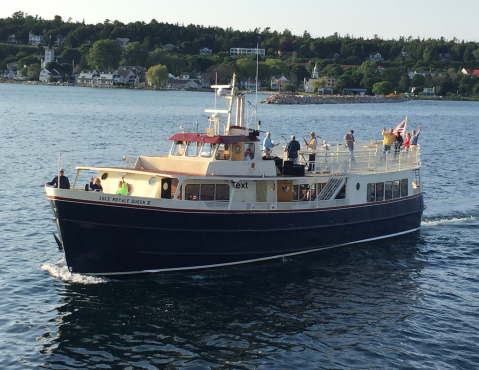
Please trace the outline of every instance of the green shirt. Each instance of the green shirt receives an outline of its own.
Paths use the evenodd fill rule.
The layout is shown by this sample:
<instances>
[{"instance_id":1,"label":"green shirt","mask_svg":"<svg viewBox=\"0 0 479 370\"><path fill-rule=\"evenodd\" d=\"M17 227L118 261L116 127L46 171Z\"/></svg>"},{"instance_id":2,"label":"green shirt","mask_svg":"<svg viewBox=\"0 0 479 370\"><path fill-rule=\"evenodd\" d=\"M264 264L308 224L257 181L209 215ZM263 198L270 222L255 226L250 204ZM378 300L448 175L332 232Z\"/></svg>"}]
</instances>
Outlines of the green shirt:
<instances>
[{"instance_id":1,"label":"green shirt","mask_svg":"<svg viewBox=\"0 0 479 370\"><path fill-rule=\"evenodd\" d=\"M123 182L121 187L119 188L118 189L115 194L126 195L128 195L128 188L127 184Z\"/></svg>"}]
</instances>

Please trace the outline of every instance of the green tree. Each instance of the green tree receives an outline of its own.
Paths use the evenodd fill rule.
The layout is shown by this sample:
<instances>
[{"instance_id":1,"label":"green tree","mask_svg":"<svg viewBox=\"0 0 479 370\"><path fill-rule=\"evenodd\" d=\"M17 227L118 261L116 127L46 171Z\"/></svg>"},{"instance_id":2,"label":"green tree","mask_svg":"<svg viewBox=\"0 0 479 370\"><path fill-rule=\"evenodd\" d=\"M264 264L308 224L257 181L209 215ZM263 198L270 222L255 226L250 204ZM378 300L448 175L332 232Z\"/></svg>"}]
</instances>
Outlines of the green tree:
<instances>
[{"instance_id":1,"label":"green tree","mask_svg":"<svg viewBox=\"0 0 479 370\"><path fill-rule=\"evenodd\" d=\"M400 79L398 84L398 88L399 92L408 92L410 84L410 80L408 76L409 75L402 75Z\"/></svg>"},{"instance_id":2,"label":"green tree","mask_svg":"<svg viewBox=\"0 0 479 370\"><path fill-rule=\"evenodd\" d=\"M477 96L479 96L479 83L477 84L473 87L473 93Z\"/></svg>"},{"instance_id":3,"label":"green tree","mask_svg":"<svg viewBox=\"0 0 479 370\"><path fill-rule=\"evenodd\" d=\"M41 68L40 64L32 64L28 66L27 71L27 77L31 80L38 81L41 69Z\"/></svg>"},{"instance_id":4,"label":"green tree","mask_svg":"<svg viewBox=\"0 0 479 370\"><path fill-rule=\"evenodd\" d=\"M372 89L372 92L376 94L383 95L387 95L393 92L392 87L390 83L386 81L382 81L384 82L379 82L375 83Z\"/></svg>"},{"instance_id":5,"label":"green tree","mask_svg":"<svg viewBox=\"0 0 479 370\"><path fill-rule=\"evenodd\" d=\"M286 83L282 86L282 90L284 91L295 92L296 90L296 86L292 83Z\"/></svg>"},{"instance_id":6,"label":"green tree","mask_svg":"<svg viewBox=\"0 0 479 370\"><path fill-rule=\"evenodd\" d=\"M145 45L141 44L138 42L133 42L128 44L122 52L122 56L121 65L140 66L145 66L147 61L148 55L148 51Z\"/></svg>"},{"instance_id":7,"label":"green tree","mask_svg":"<svg viewBox=\"0 0 479 370\"><path fill-rule=\"evenodd\" d=\"M412 79L411 82L411 86L413 87L424 86L425 82L425 77L419 74L415 74Z\"/></svg>"},{"instance_id":8,"label":"green tree","mask_svg":"<svg viewBox=\"0 0 479 370\"><path fill-rule=\"evenodd\" d=\"M323 88L326 84L326 79L323 77L321 77L316 79L312 82L313 92L318 92L319 89Z\"/></svg>"},{"instance_id":9,"label":"green tree","mask_svg":"<svg viewBox=\"0 0 479 370\"><path fill-rule=\"evenodd\" d=\"M79 64L82 54L79 49L73 48L67 48L69 49L65 49L60 55L60 57L65 58L71 61L74 61L75 65Z\"/></svg>"},{"instance_id":10,"label":"green tree","mask_svg":"<svg viewBox=\"0 0 479 370\"><path fill-rule=\"evenodd\" d=\"M227 84L231 79L235 71L233 67L231 65L224 63L220 64L214 65L207 69L206 73L206 77L211 81L215 81L216 75L217 77L218 84Z\"/></svg>"},{"instance_id":11,"label":"green tree","mask_svg":"<svg viewBox=\"0 0 479 370\"><path fill-rule=\"evenodd\" d=\"M95 42L89 52L87 56L88 64L94 68L102 70L107 69L115 69L118 67L121 54L121 51L117 44L114 40L110 40L104 39Z\"/></svg>"},{"instance_id":12,"label":"green tree","mask_svg":"<svg viewBox=\"0 0 479 370\"><path fill-rule=\"evenodd\" d=\"M19 67L28 66L32 64L40 64L40 60L38 58L30 56L27 56L17 61L17 66Z\"/></svg>"},{"instance_id":13,"label":"green tree","mask_svg":"<svg viewBox=\"0 0 479 370\"><path fill-rule=\"evenodd\" d=\"M168 79L168 75L169 73L167 67L164 65L159 64L154 66L150 67L146 73L146 77L148 81L148 84L151 85L162 86Z\"/></svg>"}]
</instances>

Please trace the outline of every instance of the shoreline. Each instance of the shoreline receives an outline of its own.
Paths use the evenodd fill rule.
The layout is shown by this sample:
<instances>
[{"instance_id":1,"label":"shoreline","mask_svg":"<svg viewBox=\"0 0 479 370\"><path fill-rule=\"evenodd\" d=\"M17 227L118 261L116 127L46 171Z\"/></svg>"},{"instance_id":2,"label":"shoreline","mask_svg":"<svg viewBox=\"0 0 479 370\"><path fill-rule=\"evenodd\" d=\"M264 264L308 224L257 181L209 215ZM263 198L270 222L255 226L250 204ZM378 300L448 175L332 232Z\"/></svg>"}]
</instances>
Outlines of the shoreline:
<instances>
[{"instance_id":1,"label":"shoreline","mask_svg":"<svg viewBox=\"0 0 479 370\"><path fill-rule=\"evenodd\" d=\"M464 101L479 102L479 98L469 97L460 97L453 99L448 97L432 96L422 96L406 97L397 95L379 96L337 95L286 94L273 91L260 91L257 95L270 95L258 103L267 104L299 105L316 104L344 104L379 103L395 103L418 100L427 101ZM36 81L21 81L0 79L0 83L4 83L28 85L61 86L91 88L114 89L142 90L155 91L178 91L201 92L211 92L214 90L189 90L159 89L148 86L135 86L101 85L81 84L64 82L60 83L51 82L47 83Z\"/></svg>"},{"instance_id":2,"label":"shoreline","mask_svg":"<svg viewBox=\"0 0 479 370\"><path fill-rule=\"evenodd\" d=\"M370 103L396 103L408 101L407 98L395 95L396 96L380 96L336 95L304 95L282 94L277 94L261 101L260 103L267 104L303 105L310 104L347 104Z\"/></svg>"}]
</instances>

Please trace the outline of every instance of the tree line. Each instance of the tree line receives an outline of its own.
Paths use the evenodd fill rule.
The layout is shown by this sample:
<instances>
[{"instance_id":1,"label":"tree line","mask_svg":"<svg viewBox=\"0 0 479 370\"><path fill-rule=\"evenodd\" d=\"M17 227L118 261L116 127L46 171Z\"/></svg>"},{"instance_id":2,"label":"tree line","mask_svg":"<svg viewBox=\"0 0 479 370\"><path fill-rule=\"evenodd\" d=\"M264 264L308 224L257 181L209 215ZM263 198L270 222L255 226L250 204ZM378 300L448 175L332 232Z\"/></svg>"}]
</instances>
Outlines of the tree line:
<instances>
[{"instance_id":1,"label":"tree line","mask_svg":"<svg viewBox=\"0 0 479 370\"><path fill-rule=\"evenodd\" d=\"M406 92L412 86L418 92L425 87L433 87L437 94L479 95L478 77L464 75L461 68L479 68L479 43L443 39L424 39L409 37L387 40L376 37L371 39L357 38L348 35L342 36L336 33L330 36L313 38L307 30L301 35L293 35L287 28L282 32L274 31L269 28L241 31L225 28L163 23L153 19L148 23L142 22L124 23L107 19L102 23L94 24L66 21L59 16L48 20L19 11L9 17L0 19L0 42L6 42L9 35L15 34L15 39L20 41L22 45L0 44L0 69L6 69L6 64L12 61L21 61L23 66L38 63L38 57L44 54L43 46L27 47L29 31L53 40L60 34L66 39L64 45L55 49L56 55L71 60L80 68L115 69L120 65L134 65L148 68L159 65L166 67L167 71L175 75L187 70L202 72L224 84L234 71L240 77L254 77L256 73L256 56L241 57L230 56L229 51L231 47L264 48L267 54L260 59L259 78L267 83L271 75L291 75L291 85L286 87L295 90L305 77L309 77L316 64L322 76L337 76L336 92L340 92L343 87L366 88L370 92L397 93ZM115 38L128 38L130 42L123 51L116 45ZM411 81L406 73L413 70L432 71L425 76L415 75ZM384 59L379 62L368 61L369 54L378 51ZM199 55L199 50L206 47L212 50L212 54ZM167 44L175 45L173 51L168 52L163 48ZM353 65L356 67L344 68L339 65ZM315 84L321 86L321 79Z\"/></svg>"}]
</instances>

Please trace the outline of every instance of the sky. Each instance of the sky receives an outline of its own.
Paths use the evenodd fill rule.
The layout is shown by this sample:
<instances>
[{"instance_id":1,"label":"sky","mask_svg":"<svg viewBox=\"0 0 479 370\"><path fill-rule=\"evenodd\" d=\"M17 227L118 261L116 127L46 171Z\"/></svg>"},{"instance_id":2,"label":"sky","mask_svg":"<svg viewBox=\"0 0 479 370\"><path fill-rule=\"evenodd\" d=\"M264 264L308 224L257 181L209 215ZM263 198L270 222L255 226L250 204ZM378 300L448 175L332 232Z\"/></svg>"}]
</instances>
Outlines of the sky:
<instances>
[{"instance_id":1,"label":"sky","mask_svg":"<svg viewBox=\"0 0 479 370\"><path fill-rule=\"evenodd\" d=\"M458 3L448 0L403 0L399 1L357 0L303 0L299 1L283 0L245 0L241 1L221 0L140 0L133 1L115 0L85 0L79 1L57 0L23 0L18 2L6 1L0 8L0 18L6 18L19 11L49 19L59 14L65 21L71 17L74 22L85 20L87 24L101 23L108 19L126 23L140 21L148 23L154 18L159 22L174 24L213 26L244 31L269 28L280 33L287 29L294 35L301 35L307 30L313 38L330 36L336 32L341 36L372 38L376 35L383 39L397 39L402 36L425 39L438 39L442 37L448 40L454 39L479 42L479 28L477 22L479 11L479 0L464 0Z\"/></svg>"}]
</instances>

